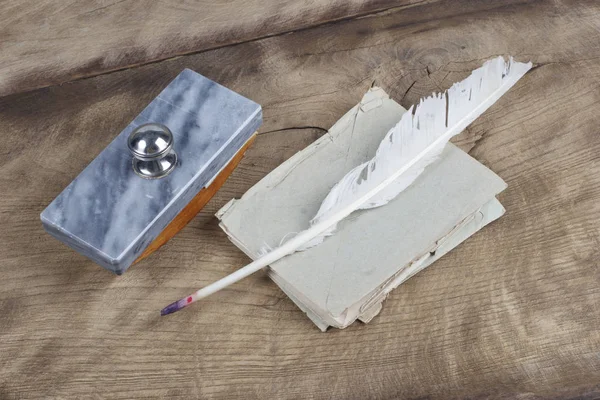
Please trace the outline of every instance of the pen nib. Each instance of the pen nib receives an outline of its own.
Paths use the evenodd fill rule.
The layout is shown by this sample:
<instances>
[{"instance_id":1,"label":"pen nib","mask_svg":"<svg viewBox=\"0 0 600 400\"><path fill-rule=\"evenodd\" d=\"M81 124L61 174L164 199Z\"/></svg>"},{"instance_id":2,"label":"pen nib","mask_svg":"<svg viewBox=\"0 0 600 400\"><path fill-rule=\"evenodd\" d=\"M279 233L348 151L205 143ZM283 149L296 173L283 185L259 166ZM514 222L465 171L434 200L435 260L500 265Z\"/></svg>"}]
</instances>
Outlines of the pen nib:
<instances>
[{"instance_id":1,"label":"pen nib","mask_svg":"<svg viewBox=\"0 0 600 400\"><path fill-rule=\"evenodd\" d=\"M182 308L177 304L180 302L176 302L169 304L169 305L161 310L161 316L167 315L175 312Z\"/></svg>"}]
</instances>

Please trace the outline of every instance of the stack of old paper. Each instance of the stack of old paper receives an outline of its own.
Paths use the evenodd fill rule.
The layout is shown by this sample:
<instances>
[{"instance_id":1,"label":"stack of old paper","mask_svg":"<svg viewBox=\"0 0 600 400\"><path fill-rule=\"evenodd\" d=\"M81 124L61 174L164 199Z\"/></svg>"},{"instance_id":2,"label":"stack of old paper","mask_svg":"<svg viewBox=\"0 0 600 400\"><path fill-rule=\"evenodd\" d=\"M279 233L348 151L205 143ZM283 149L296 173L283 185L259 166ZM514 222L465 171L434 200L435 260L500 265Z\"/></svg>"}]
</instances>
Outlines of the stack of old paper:
<instances>
[{"instance_id":1,"label":"stack of old paper","mask_svg":"<svg viewBox=\"0 0 600 400\"><path fill-rule=\"evenodd\" d=\"M354 213L339 224L337 232L318 246L281 259L270 267L269 276L311 319L323 331L329 326L344 328L357 319L367 322L380 312L382 302L391 290L436 260L483 227L503 214L504 209L495 196L507 186L497 175L450 143L438 161L428 167L410 187L384 207ZM256 259L265 246L274 248L297 232L304 230L333 185L355 166L373 157L379 143L389 129L395 125L406 110L396 103L380 88L372 88L361 101L337 122L328 133L281 165L252 188L240 200L232 200L217 213L222 228L234 243L250 257Z\"/></svg>"}]
</instances>

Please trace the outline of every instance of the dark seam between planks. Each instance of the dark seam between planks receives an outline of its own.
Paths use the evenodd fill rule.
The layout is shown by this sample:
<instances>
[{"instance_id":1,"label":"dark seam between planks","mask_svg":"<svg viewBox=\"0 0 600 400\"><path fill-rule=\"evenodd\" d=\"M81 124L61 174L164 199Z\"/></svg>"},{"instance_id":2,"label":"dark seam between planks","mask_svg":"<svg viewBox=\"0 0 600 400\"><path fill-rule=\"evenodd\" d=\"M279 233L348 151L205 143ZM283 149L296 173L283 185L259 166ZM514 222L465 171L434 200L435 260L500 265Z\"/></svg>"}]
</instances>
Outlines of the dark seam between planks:
<instances>
[{"instance_id":1,"label":"dark seam between planks","mask_svg":"<svg viewBox=\"0 0 600 400\"><path fill-rule=\"evenodd\" d=\"M259 41L294 33L301 32L337 23L347 22L370 17L375 17L380 15L391 14L404 10L417 8L437 3L440 0L424 0L408 5L396 6L378 9L341 18L322 21L313 25L308 25L304 27L261 36L254 38L206 48L200 50L180 53L169 57L151 60L141 63L128 65L113 69L108 69L104 72L77 77L66 81L32 88L7 94L0 98L12 95L31 92L41 89L53 87L110 74L126 70L173 60L181 57L185 57L200 54L211 51ZM525 4L537 3L541 0L523 0L500 5L496 7L492 7L485 10L487 11ZM430 22L441 19L439 18L433 18L392 26L392 28ZM455 15L451 15L443 18L455 18L459 16L467 16L481 12L484 10L476 10L476 11L461 13Z\"/></svg>"},{"instance_id":2,"label":"dark seam between planks","mask_svg":"<svg viewBox=\"0 0 600 400\"><path fill-rule=\"evenodd\" d=\"M313 25L308 25L300 28L283 31L265 35L245 40L235 41L225 44L187 52L180 53L164 58L149 60L145 62L136 64L132 64L112 69L108 69L104 72L77 77L65 81L47 85L43 85L36 87L20 91L12 92L0 97L4 97L12 95L26 93L41 89L52 87L114 73L147 65L155 64L165 61L170 61L182 57L190 56L224 48L245 44L271 38L304 31L340 22L350 21L390 11L397 11L416 7L438 1L439 0L423 0L419 2L409 5L388 7L355 14L351 16L342 17L337 19L324 20Z\"/></svg>"}]
</instances>

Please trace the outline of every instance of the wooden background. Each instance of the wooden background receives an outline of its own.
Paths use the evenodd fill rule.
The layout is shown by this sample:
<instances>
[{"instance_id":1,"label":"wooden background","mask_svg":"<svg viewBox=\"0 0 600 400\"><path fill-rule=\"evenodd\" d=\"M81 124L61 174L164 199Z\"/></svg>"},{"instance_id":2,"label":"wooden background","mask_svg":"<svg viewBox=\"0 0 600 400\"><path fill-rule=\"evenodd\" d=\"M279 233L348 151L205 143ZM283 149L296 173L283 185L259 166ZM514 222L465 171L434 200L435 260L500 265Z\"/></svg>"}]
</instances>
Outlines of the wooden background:
<instances>
[{"instance_id":1,"label":"wooden background","mask_svg":"<svg viewBox=\"0 0 600 400\"><path fill-rule=\"evenodd\" d=\"M211 1L173 0L117 1L1 0L0 5L0 281L0 399L56 398L123 399L169 398L274 399L480 399L600 399L600 2L591 0L413 0ZM157 312L166 304L237 269L249 260L226 239L212 214L231 198L240 196L270 170L321 135L375 83L406 107L432 91L445 89L491 57L501 54L533 61L536 67L455 142L506 180L509 186L500 198L508 213L395 291L372 323L322 333L260 272L186 311L162 319ZM265 120L258 139L229 181L199 216L164 248L117 278L44 233L38 214L172 78L187 66L263 104Z\"/></svg>"}]
</instances>

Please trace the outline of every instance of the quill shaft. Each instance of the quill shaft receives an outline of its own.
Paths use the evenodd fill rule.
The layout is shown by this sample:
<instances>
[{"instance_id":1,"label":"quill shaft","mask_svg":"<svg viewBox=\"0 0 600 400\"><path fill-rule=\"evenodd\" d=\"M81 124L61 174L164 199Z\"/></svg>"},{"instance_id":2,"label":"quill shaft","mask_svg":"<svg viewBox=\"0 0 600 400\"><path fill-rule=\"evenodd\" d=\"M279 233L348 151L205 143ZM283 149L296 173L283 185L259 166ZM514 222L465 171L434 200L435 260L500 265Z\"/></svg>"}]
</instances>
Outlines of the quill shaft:
<instances>
[{"instance_id":1,"label":"quill shaft","mask_svg":"<svg viewBox=\"0 0 600 400\"><path fill-rule=\"evenodd\" d=\"M305 244L345 218L383 190L431 152L467 127L472 121L480 115L520 79L523 74L530 68L530 63L521 73L517 73L511 76L489 96L461 119L457 121L440 136L415 156L383 180L372 189L334 213L324 220L315 224L300 233L282 245L244 267L225 277L168 306L161 311L161 315L169 314L179 310L228 286L252 274L284 257L293 253Z\"/></svg>"}]
</instances>

